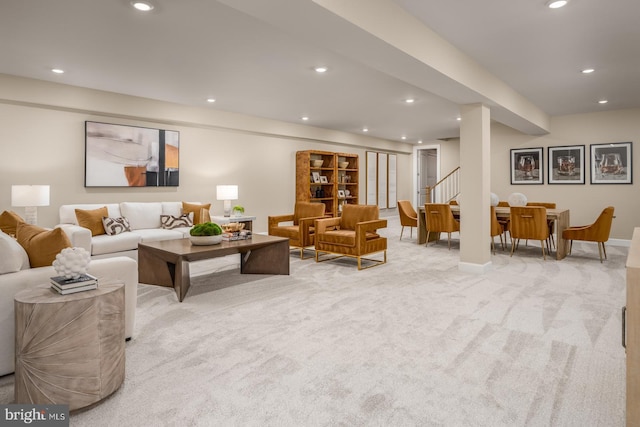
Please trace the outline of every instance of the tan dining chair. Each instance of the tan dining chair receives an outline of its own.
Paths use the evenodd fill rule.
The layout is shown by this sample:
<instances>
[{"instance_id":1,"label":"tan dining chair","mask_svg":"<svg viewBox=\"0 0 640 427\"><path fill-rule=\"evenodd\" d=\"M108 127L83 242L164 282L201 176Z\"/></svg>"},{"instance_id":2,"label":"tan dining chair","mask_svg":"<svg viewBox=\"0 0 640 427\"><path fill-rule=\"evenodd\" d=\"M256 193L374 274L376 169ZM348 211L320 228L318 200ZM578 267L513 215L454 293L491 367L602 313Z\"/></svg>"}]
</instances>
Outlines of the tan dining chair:
<instances>
[{"instance_id":1,"label":"tan dining chair","mask_svg":"<svg viewBox=\"0 0 640 427\"><path fill-rule=\"evenodd\" d=\"M554 235L555 221L554 219L549 219L548 217L547 222L549 229L549 241L553 248L555 248L556 244ZM556 209L556 203L548 202L527 202L527 206L541 206L547 209Z\"/></svg>"},{"instance_id":2,"label":"tan dining chair","mask_svg":"<svg viewBox=\"0 0 640 427\"><path fill-rule=\"evenodd\" d=\"M604 243L608 240L612 223L612 219L614 218L614 206L609 206L603 210L594 223L586 226L574 226L566 228L563 232L563 238L570 241L569 255L571 254L572 244L573 240L589 241L598 243L599 254L601 263L603 262L603 252L604 254L604 259L607 259L606 251Z\"/></svg>"},{"instance_id":3,"label":"tan dining chair","mask_svg":"<svg viewBox=\"0 0 640 427\"><path fill-rule=\"evenodd\" d=\"M397 202L398 206L398 210L400 221L402 227L400 236L400 240L402 239L403 231L406 226L410 227L410 237L412 237L412 229L418 226L418 217L416 212L409 200L400 200Z\"/></svg>"},{"instance_id":4,"label":"tan dining chair","mask_svg":"<svg viewBox=\"0 0 640 427\"><path fill-rule=\"evenodd\" d=\"M494 205L491 208L491 231L492 243L491 241L493 253L495 254L495 236L500 236L500 240L503 251L505 247L503 238L504 230L502 225L497 218L496 211Z\"/></svg>"},{"instance_id":5,"label":"tan dining chair","mask_svg":"<svg viewBox=\"0 0 640 427\"><path fill-rule=\"evenodd\" d=\"M428 246L430 233L439 233L444 232L448 233L448 246L450 251L451 245L451 232L460 232L460 223L454 217L449 204L433 204L427 203L425 206L425 214L427 234L427 244ZM439 240L439 237L436 241L436 244Z\"/></svg>"},{"instance_id":6,"label":"tan dining chair","mask_svg":"<svg viewBox=\"0 0 640 427\"><path fill-rule=\"evenodd\" d=\"M546 208L541 206L521 206L523 207L512 206L510 209L510 232L512 245L510 256L512 256L518 245L521 239L530 240L540 240L543 257L546 261L545 246L545 242L547 246L547 253L550 249L548 240L549 234L549 228L547 224L546 212Z\"/></svg>"}]
</instances>

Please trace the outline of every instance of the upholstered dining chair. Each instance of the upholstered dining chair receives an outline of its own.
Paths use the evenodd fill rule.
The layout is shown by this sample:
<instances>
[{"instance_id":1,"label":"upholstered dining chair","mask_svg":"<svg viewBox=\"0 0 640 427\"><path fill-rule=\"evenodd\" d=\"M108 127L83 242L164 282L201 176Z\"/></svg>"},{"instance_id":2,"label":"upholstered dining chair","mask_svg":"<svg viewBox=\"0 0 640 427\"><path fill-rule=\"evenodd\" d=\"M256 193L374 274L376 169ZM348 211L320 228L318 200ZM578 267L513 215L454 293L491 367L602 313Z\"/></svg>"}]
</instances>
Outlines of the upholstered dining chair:
<instances>
[{"instance_id":1,"label":"upholstered dining chair","mask_svg":"<svg viewBox=\"0 0 640 427\"><path fill-rule=\"evenodd\" d=\"M444 232L448 233L448 246L450 251L451 245L451 232L460 232L460 223L454 217L449 204L437 204L427 203L425 206L425 214L427 234L427 244L428 246L430 233L439 233ZM439 241L439 237L435 242Z\"/></svg>"},{"instance_id":2,"label":"upholstered dining chair","mask_svg":"<svg viewBox=\"0 0 640 427\"><path fill-rule=\"evenodd\" d=\"M296 202L294 208L295 213L275 216L268 216L268 233L269 235L289 238L289 243L291 247L300 249L300 258L304 260L304 249L314 245L314 220L324 218L325 208L325 203Z\"/></svg>"},{"instance_id":3,"label":"upholstered dining chair","mask_svg":"<svg viewBox=\"0 0 640 427\"><path fill-rule=\"evenodd\" d=\"M504 229L502 225L499 221L496 214L495 207L491 205L491 235L492 239L491 243L492 245L492 249L495 255L495 236L500 236L500 241L504 251L504 241L503 239Z\"/></svg>"},{"instance_id":4,"label":"upholstered dining chair","mask_svg":"<svg viewBox=\"0 0 640 427\"><path fill-rule=\"evenodd\" d=\"M345 256L356 258L358 270L386 263L387 239L378 234L377 229L387 228L387 219L379 219L379 208L375 205L366 205L348 204L343 206L342 216L315 220L316 231L315 238L316 262L327 261ZM371 259L363 256L383 252L383 260ZM373 262L373 264L366 267L362 267L362 259ZM320 259L325 253L337 256Z\"/></svg>"},{"instance_id":5,"label":"upholstered dining chair","mask_svg":"<svg viewBox=\"0 0 640 427\"><path fill-rule=\"evenodd\" d=\"M612 223L612 219L614 218L614 206L609 206L603 210L599 216L593 224L584 226L574 226L566 228L563 232L563 238L570 241L569 255L571 254L572 244L573 240L589 241L598 243L599 254L601 263L603 262L603 253L604 255L604 259L607 259L605 244L608 240Z\"/></svg>"},{"instance_id":6,"label":"upholstered dining chair","mask_svg":"<svg viewBox=\"0 0 640 427\"><path fill-rule=\"evenodd\" d=\"M400 240L402 239L403 231L406 226L410 227L410 235L412 238L412 229L417 226L418 219L417 214L410 201L408 200L397 200L398 210L400 221L402 227L400 236Z\"/></svg>"},{"instance_id":7,"label":"upholstered dining chair","mask_svg":"<svg viewBox=\"0 0 640 427\"><path fill-rule=\"evenodd\" d=\"M510 256L512 256L518 245L521 239L530 240L540 240L543 257L546 261L545 246L546 242L548 252L550 248L548 240L549 234L549 228L547 224L546 213L546 208L541 206L510 206L510 231L512 244Z\"/></svg>"},{"instance_id":8,"label":"upholstered dining chair","mask_svg":"<svg viewBox=\"0 0 640 427\"><path fill-rule=\"evenodd\" d=\"M549 240L553 248L557 247L556 246L554 235L555 219L547 219L547 223L549 228ZM556 203L548 202L527 202L526 206L541 206L547 209L556 209Z\"/></svg>"}]
</instances>

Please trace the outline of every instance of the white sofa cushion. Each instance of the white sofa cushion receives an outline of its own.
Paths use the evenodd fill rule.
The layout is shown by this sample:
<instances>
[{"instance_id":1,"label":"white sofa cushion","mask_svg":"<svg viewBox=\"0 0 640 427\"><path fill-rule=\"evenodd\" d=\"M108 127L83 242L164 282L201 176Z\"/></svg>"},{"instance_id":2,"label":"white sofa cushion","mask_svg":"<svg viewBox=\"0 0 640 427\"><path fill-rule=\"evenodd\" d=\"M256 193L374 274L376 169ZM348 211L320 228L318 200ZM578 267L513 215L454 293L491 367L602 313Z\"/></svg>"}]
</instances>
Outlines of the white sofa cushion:
<instances>
[{"instance_id":1,"label":"white sofa cushion","mask_svg":"<svg viewBox=\"0 0 640 427\"><path fill-rule=\"evenodd\" d=\"M141 238L140 242L143 243L153 242L167 240L181 239L185 237L184 233L180 231L182 229L174 229L170 230L166 229L141 229L132 231L132 234L137 234Z\"/></svg>"},{"instance_id":2,"label":"white sofa cushion","mask_svg":"<svg viewBox=\"0 0 640 427\"><path fill-rule=\"evenodd\" d=\"M24 248L12 237L1 231L0 232L0 274L11 273L30 268L28 255Z\"/></svg>"},{"instance_id":3,"label":"white sofa cushion","mask_svg":"<svg viewBox=\"0 0 640 427\"><path fill-rule=\"evenodd\" d=\"M183 214L182 213L182 202L162 202L162 214L167 215L171 215L177 217L178 217Z\"/></svg>"},{"instance_id":4,"label":"white sofa cushion","mask_svg":"<svg viewBox=\"0 0 640 427\"><path fill-rule=\"evenodd\" d=\"M125 217L128 220L132 230L147 229L161 228L161 221L160 217L163 213L162 202L122 202L120 205L121 216Z\"/></svg>"},{"instance_id":5,"label":"white sofa cushion","mask_svg":"<svg viewBox=\"0 0 640 427\"><path fill-rule=\"evenodd\" d=\"M136 250L141 239L140 235L132 232L124 232L116 235L103 235L93 236L91 240L91 255L99 255L131 250Z\"/></svg>"},{"instance_id":6,"label":"white sofa cushion","mask_svg":"<svg viewBox=\"0 0 640 427\"><path fill-rule=\"evenodd\" d=\"M75 209L92 210L107 206L109 217L118 217L122 216L120 212L120 208L119 204L85 204L63 205L59 208L60 224L70 224L79 225L76 216Z\"/></svg>"}]
</instances>

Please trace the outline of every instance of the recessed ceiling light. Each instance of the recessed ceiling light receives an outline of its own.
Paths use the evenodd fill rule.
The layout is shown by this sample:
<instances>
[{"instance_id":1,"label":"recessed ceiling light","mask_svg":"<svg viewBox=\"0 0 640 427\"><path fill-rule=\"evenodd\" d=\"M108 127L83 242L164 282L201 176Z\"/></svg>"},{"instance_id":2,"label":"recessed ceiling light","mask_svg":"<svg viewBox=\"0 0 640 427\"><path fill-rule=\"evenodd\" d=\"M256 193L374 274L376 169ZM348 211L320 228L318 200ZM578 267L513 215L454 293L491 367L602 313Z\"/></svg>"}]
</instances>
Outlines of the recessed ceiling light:
<instances>
[{"instance_id":1,"label":"recessed ceiling light","mask_svg":"<svg viewBox=\"0 0 640 427\"><path fill-rule=\"evenodd\" d=\"M567 5L567 4L569 0L552 0L547 2L547 6L550 8L554 9L563 7L563 6Z\"/></svg>"},{"instance_id":2,"label":"recessed ceiling light","mask_svg":"<svg viewBox=\"0 0 640 427\"><path fill-rule=\"evenodd\" d=\"M588 69L583 69L581 72L584 74L589 74L594 72L595 70L592 68L586 68Z\"/></svg>"},{"instance_id":3,"label":"recessed ceiling light","mask_svg":"<svg viewBox=\"0 0 640 427\"><path fill-rule=\"evenodd\" d=\"M418 144L422 144L423 142L424 141L420 140L419 139Z\"/></svg>"},{"instance_id":4,"label":"recessed ceiling light","mask_svg":"<svg viewBox=\"0 0 640 427\"><path fill-rule=\"evenodd\" d=\"M216 100L213 98L208 98L205 100L209 103L214 103Z\"/></svg>"},{"instance_id":5,"label":"recessed ceiling light","mask_svg":"<svg viewBox=\"0 0 640 427\"><path fill-rule=\"evenodd\" d=\"M414 103L415 101L415 99L411 98L409 98L405 100L405 103L410 104Z\"/></svg>"},{"instance_id":6,"label":"recessed ceiling light","mask_svg":"<svg viewBox=\"0 0 640 427\"><path fill-rule=\"evenodd\" d=\"M142 11L146 12L151 11L154 7L151 3L135 1L131 2L131 3L134 8L140 11Z\"/></svg>"},{"instance_id":7,"label":"recessed ceiling light","mask_svg":"<svg viewBox=\"0 0 640 427\"><path fill-rule=\"evenodd\" d=\"M402 140L406 140L408 138L406 136L402 136L401 138Z\"/></svg>"},{"instance_id":8,"label":"recessed ceiling light","mask_svg":"<svg viewBox=\"0 0 640 427\"><path fill-rule=\"evenodd\" d=\"M58 74L63 74L64 72L64 70L56 68L51 69L52 72Z\"/></svg>"},{"instance_id":9,"label":"recessed ceiling light","mask_svg":"<svg viewBox=\"0 0 640 427\"><path fill-rule=\"evenodd\" d=\"M308 121L309 119L309 117L308 116L304 116L300 118L304 121Z\"/></svg>"},{"instance_id":10,"label":"recessed ceiling light","mask_svg":"<svg viewBox=\"0 0 640 427\"><path fill-rule=\"evenodd\" d=\"M597 102L600 104L604 104L608 103L608 100L604 99L600 100Z\"/></svg>"},{"instance_id":11,"label":"recessed ceiling light","mask_svg":"<svg viewBox=\"0 0 640 427\"><path fill-rule=\"evenodd\" d=\"M457 117L456 119L457 121L461 121L461 117Z\"/></svg>"},{"instance_id":12,"label":"recessed ceiling light","mask_svg":"<svg viewBox=\"0 0 640 427\"><path fill-rule=\"evenodd\" d=\"M366 127L365 127L361 130L364 132L368 132L368 128Z\"/></svg>"},{"instance_id":13,"label":"recessed ceiling light","mask_svg":"<svg viewBox=\"0 0 640 427\"><path fill-rule=\"evenodd\" d=\"M314 70L318 73L325 73L328 69L327 67L323 66L319 66L314 68Z\"/></svg>"}]
</instances>

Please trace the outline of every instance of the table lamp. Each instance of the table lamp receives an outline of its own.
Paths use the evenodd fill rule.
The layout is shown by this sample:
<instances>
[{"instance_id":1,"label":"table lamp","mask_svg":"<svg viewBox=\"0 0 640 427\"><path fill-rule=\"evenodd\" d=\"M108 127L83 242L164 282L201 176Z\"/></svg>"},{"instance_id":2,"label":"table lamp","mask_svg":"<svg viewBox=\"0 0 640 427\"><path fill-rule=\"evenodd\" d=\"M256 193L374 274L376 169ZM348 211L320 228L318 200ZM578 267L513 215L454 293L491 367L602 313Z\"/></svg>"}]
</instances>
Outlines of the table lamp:
<instances>
[{"instance_id":1,"label":"table lamp","mask_svg":"<svg viewBox=\"0 0 640 427\"><path fill-rule=\"evenodd\" d=\"M50 185L12 185L12 190L11 194L12 198L12 207L25 207L25 221L29 224L37 224L37 206L49 206L50 202Z\"/></svg>"},{"instance_id":2,"label":"table lamp","mask_svg":"<svg viewBox=\"0 0 640 427\"><path fill-rule=\"evenodd\" d=\"M238 200L238 185L217 185L217 200L224 200L224 217L230 217L231 213L231 200Z\"/></svg>"}]
</instances>

